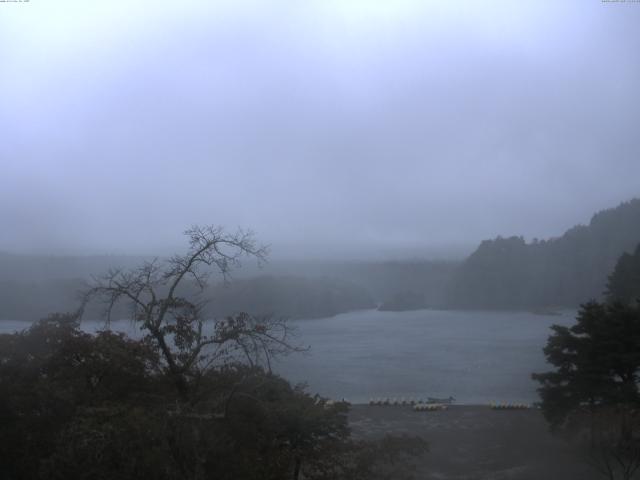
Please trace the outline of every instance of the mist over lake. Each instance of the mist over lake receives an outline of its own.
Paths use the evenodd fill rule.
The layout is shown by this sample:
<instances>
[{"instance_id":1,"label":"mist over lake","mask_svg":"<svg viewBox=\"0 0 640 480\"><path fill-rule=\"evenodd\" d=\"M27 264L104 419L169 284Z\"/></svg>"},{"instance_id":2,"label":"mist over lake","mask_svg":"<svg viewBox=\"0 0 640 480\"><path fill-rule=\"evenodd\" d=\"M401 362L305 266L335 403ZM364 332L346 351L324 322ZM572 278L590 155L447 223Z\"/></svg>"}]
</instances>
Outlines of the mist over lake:
<instances>
[{"instance_id":1,"label":"mist over lake","mask_svg":"<svg viewBox=\"0 0 640 480\"><path fill-rule=\"evenodd\" d=\"M495 402L515 402L532 403L538 401L535 384L530 377L531 372L542 372L549 369L542 352L552 324L571 325L575 322L575 312L567 311L552 316L523 312L457 311L424 310L403 312L387 312L364 310L321 319L292 321L295 331L294 343L310 347L308 351L277 359L273 366L275 371L294 383L307 382L310 391L335 399L345 398L354 403L363 403L374 397L456 397L457 403L480 404ZM112 329L125 332L134 337L139 335L137 328L127 321L112 322ZM104 327L104 321L82 321L83 330L95 331ZM3 333L24 327L26 322L0 322Z\"/></svg>"}]
</instances>

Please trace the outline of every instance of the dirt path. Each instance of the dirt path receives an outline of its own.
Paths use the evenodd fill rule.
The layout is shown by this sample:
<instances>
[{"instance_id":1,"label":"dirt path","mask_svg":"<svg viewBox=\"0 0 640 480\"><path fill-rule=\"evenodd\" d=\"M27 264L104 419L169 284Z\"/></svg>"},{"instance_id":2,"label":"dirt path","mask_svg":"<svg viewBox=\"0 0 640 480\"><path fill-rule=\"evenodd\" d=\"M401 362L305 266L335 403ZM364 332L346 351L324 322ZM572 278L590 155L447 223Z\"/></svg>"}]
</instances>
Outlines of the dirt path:
<instances>
[{"instance_id":1,"label":"dirt path","mask_svg":"<svg viewBox=\"0 0 640 480\"><path fill-rule=\"evenodd\" d=\"M430 452L422 459L416 478L428 480L507 480L589 480L602 478L563 442L550 435L543 417L538 410L513 410L501 411L479 406L452 406L448 410L431 412L415 412L411 407L391 406L372 406L354 405L350 414L350 422L354 435L371 438L381 436L387 433L420 435L430 442Z\"/></svg>"}]
</instances>

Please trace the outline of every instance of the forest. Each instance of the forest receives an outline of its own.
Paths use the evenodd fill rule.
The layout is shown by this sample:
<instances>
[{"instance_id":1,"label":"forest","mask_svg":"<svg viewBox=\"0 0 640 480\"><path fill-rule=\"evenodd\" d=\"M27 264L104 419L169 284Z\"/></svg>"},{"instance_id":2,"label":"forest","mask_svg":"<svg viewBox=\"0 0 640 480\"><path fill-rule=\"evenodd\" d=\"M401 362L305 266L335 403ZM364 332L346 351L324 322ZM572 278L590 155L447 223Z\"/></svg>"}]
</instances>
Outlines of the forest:
<instances>
[{"instance_id":1,"label":"forest","mask_svg":"<svg viewBox=\"0 0 640 480\"><path fill-rule=\"evenodd\" d=\"M608 277L621 255L633 252L640 238L640 199L637 198L594 214L588 225L578 225L565 232L562 236L545 240L534 240L528 244L522 237L501 237L483 242L458 268L448 293L447 305L465 308L490 308L527 309L551 307L574 308L588 299L603 299Z\"/></svg>"}]
</instances>

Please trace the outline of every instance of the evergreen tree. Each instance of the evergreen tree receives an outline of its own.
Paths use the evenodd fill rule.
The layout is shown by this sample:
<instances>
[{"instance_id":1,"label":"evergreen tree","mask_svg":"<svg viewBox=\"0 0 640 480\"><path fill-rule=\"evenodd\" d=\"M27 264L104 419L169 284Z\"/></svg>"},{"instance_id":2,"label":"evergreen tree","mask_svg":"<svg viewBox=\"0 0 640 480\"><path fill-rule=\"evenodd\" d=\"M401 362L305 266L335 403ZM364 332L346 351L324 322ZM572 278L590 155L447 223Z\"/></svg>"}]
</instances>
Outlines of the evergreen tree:
<instances>
[{"instance_id":1,"label":"evergreen tree","mask_svg":"<svg viewBox=\"0 0 640 480\"><path fill-rule=\"evenodd\" d=\"M576 440L587 439L585 447L590 463L611 480L619 479L630 480L640 466L640 396L638 386L640 375L640 307L617 302L605 304L591 302L581 306L575 326L569 327L555 325L544 352L549 362L556 367L555 371L532 375L540 384L541 407L546 418L554 431L563 433Z\"/></svg>"},{"instance_id":2,"label":"evergreen tree","mask_svg":"<svg viewBox=\"0 0 640 480\"><path fill-rule=\"evenodd\" d=\"M549 363L556 367L552 372L533 374L533 378L542 384L539 390L542 410L552 429L570 434L573 438L588 437L588 450L592 464L612 480L618 478L631 479L640 466L640 302L636 301L639 291L640 245L633 255L625 254L620 257L609 281L606 304L592 301L581 306L576 324L570 327L555 325L544 351Z\"/></svg>"},{"instance_id":3,"label":"evergreen tree","mask_svg":"<svg viewBox=\"0 0 640 480\"><path fill-rule=\"evenodd\" d=\"M612 274L609 277L606 294L609 301L612 302L616 301L626 304L632 304L640 300L640 243L633 254L624 253L619 259Z\"/></svg>"}]
</instances>

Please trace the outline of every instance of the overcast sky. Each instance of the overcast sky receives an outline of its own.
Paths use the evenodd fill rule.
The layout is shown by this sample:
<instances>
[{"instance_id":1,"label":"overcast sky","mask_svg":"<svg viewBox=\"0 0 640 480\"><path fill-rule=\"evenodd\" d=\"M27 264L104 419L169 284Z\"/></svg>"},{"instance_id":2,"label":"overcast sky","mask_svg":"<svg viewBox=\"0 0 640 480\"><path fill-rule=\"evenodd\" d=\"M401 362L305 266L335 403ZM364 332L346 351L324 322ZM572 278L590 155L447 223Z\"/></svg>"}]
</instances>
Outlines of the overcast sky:
<instances>
[{"instance_id":1,"label":"overcast sky","mask_svg":"<svg viewBox=\"0 0 640 480\"><path fill-rule=\"evenodd\" d=\"M427 256L448 246L471 245L496 235L555 236L574 224L587 222L593 212L640 195L640 3L614 3L597 0L414 1L410 0L120 1L32 0L28 3L0 3L0 250L16 252L93 253L164 253L182 247L181 231L196 222L248 227L272 247L274 257L342 257Z\"/></svg>"}]
</instances>

